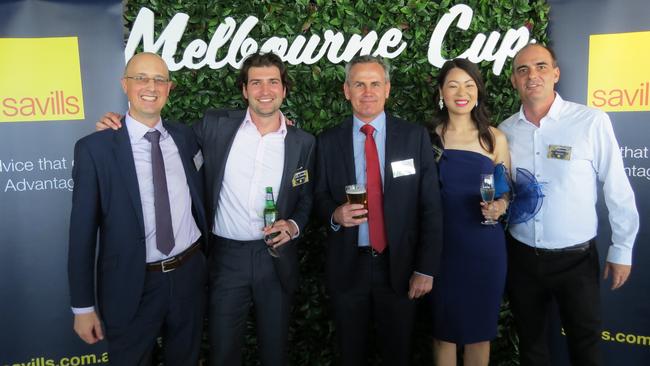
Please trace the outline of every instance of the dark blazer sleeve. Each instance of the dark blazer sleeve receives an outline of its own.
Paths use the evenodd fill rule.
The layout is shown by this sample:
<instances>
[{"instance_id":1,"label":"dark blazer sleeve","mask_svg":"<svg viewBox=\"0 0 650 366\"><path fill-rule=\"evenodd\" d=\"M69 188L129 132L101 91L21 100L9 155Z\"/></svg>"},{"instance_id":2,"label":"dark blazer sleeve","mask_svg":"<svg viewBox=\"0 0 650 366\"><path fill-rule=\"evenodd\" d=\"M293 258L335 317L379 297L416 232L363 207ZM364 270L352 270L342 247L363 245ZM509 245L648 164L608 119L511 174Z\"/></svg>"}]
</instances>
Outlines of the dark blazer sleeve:
<instances>
[{"instance_id":1,"label":"dark blazer sleeve","mask_svg":"<svg viewBox=\"0 0 650 366\"><path fill-rule=\"evenodd\" d=\"M203 147L204 138L205 134L205 119L199 119L201 120L194 121L191 126L196 138L196 141L201 148Z\"/></svg>"},{"instance_id":2,"label":"dark blazer sleeve","mask_svg":"<svg viewBox=\"0 0 650 366\"><path fill-rule=\"evenodd\" d=\"M305 164L304 168L306 168L310 176L308 182L302 185L296 206L290 218L295 221L299 228L301 235L304 233L304 229L307 224L308 223L313 204L313 191L314 185L313 183L315 170L316 140L312 135L305 133L301 134L303 142L303 151L306 151Z\"/></svg>"},{"instance_id":3,"label":"dark blazer sleeve","mask_svg":"<svg viewBox=\"0 0 650 366\"><path fill-rule=\"evenodd\" d=\"M99 195L99 183L96 168L86 140L82 139L76 143L74 151L74 165L72 173L74 185L70 223L69 238L68 275L71 298L72 307L89 307L95 305L94 294L95 253L97 233L99 227L101 207Z\"/></svg>"},{"instance_id":4,"label":"dark blazer sleeve","mask_svg":"<svg viewBox=\"0 0 650 366\"><path fill-rule=\"evenodd\" d=\"M421 192L419 204L420 219L419 230L420 230L419 237L420 242L417 250L416 265L415 271L425 274L436 275L439 271L440 259L442 251L443 236L442 227L442 210L438 174L432 144L426 131L423 127L420 136L420 142L421 182Z\"/></svg>"},{"instance_id":5,"label":"dark blazer sleeve","mask_svg":"<svg viewBox=\"0 0 650 366\"><path fill-rule=\"evenodd\" d=\"M316 210L318 215L323 222L327 223L327 228L330 229L330 220L335 210L339 205L331 195L332 187L329 187L328 171L326 162L327 156L340 156L329 150L331 149L332 138L330 130L319 134L316 146L316 180L314 196L316 201Z\"/></svg>"}]
</instances>

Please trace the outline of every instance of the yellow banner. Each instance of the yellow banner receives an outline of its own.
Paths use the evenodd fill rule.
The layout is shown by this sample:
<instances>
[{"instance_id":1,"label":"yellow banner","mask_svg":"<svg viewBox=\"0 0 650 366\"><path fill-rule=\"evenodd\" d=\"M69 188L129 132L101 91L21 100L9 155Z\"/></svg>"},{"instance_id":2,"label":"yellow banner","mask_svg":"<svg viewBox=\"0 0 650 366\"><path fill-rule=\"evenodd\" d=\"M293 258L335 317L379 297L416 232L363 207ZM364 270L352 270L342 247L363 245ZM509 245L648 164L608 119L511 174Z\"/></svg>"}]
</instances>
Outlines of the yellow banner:
<instances>
[{"instance_id":1,"label":"yellow banner","mask_svg":"<svg viewBox=\"0 0 650 366\"><path fill-rule=\"evenodd\" d=\"M650 111L650 68L647 63L650 58L650 31L612 34L591 35L589 43L588 99L588 105L607 111L619 112L636 111Z\"/></svg>"},{"instance_id":2,"label":"yellow banner","mask_svg":"<svg viewBox=\"0 0 650 366\"><path fill-rule=\"evenodd\" d=\"M14 122L68 120L84 119L84 107L77 37L56 37L54 38L0 38L0 108L0 122Z\"/></svg>"}]
</instances>

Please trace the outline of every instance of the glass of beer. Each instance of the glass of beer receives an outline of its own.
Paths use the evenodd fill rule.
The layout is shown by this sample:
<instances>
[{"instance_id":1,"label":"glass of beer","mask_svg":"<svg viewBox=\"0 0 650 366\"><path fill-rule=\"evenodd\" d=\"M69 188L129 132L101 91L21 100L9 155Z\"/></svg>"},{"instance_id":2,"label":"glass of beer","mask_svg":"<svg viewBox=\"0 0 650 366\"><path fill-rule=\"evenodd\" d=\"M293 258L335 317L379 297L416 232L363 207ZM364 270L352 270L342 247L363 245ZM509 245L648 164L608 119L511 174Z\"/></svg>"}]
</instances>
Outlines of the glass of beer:
<instances>
[{"instance_id":1,"label":"glass of beer","mask_svg":"<svg viewBox=\"0 0 650 366\"><path fill-rule=\"evenodd\" d=\"M362 204L364 207L364 209L367 209L367 195L366 188L365 184L352 184L345 187L348 203L353 204ZM355 219L366 218L367 214L362 215L354 216Z\"/></svg>"}]
</instances>

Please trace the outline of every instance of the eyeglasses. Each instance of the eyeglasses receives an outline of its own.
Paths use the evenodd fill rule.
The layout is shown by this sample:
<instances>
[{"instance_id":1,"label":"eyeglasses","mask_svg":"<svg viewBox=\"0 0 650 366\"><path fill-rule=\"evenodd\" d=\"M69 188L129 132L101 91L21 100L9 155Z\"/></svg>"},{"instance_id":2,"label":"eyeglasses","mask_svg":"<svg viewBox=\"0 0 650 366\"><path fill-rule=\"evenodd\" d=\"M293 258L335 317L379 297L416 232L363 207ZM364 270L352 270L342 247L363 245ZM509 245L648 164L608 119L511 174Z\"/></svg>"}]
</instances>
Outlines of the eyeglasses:
<instances>
[{"instance_id":1,"label":"eyeglasses","mask_svg":"<svg viewBox=\"0 0 650 366\"><path fill-rule=\"evenodd\" d=\"M136 84L141 85L145 85L149 84L150 81L153 80L155 85L160 86L161 86L165 85L171 81L171 80L165 78L159 77L155 77L151 78L151 77L142 76L138 75L139 76L125 76L124 78L133 80Z\"/></svg>"}]
</instances>

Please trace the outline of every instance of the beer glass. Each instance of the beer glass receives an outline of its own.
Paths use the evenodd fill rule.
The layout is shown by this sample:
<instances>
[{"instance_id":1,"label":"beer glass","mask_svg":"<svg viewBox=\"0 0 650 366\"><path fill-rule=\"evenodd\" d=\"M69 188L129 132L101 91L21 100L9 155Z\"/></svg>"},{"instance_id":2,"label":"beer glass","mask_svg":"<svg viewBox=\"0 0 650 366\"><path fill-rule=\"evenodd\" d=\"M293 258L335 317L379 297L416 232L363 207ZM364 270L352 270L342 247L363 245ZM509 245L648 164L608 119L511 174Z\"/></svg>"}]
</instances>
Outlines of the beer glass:
<instances>
[{"instance_id":1,"label":"beer glass","mask_svg":"<svg viewBox=\"0 0 650 366\"><path fill-rule=\"evenodd\" d=\"M353 204L361 204L364 206L364 210L368 208L367 203L367 193L365 184L352 184L345 187L348 203ZM367 214L362 215L354 216L355 219L366 218Z\"/></svg>"}]
</instances>

